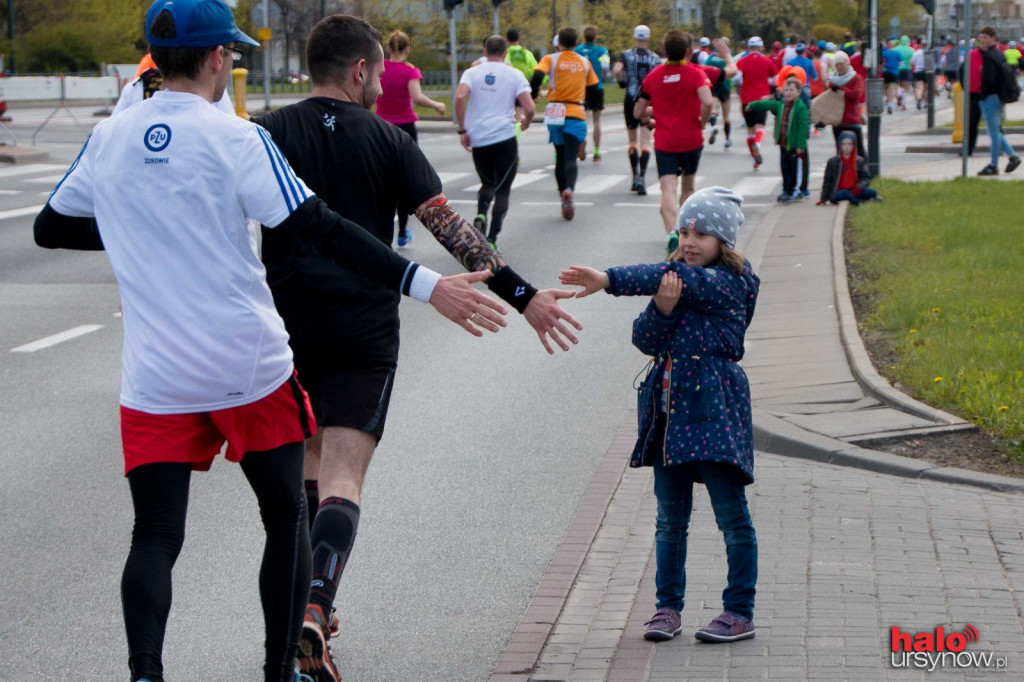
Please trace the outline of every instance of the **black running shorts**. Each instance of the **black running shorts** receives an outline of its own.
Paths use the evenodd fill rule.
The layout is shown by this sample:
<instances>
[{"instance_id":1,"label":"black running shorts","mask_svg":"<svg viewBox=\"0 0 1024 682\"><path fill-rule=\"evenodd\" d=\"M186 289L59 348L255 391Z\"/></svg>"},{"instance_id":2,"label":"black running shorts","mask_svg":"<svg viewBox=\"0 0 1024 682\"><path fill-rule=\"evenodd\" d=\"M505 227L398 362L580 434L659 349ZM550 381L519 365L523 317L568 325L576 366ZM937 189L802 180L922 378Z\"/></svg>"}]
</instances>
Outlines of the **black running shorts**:
<instances>
[{"instance_id":1,"label":"black running shorts","mask_svg":"<svg viewBox=\"0 0 1024 682\"><path fill-rule=\"evenodd\" d=\"M659 178L668 175L677 175L691 176L697 173L698 168L703 148L703 146L694 150L678 153L666 152L655 149L655 154Z\"/></svg>"},{"instance_id":2,"label":"black running shorts","mask_svg":"<svg viewBox=\"0 0 1024 682\"><path fill-rule=\"evenodd\" d=\"M754 125L765 125L767 118L767 110L752 111L744 110L743 113L745 122L748 129L748 134L753 134Z\"/></svg>"},{"instance_id":3,"label":"black running shorts","mask_svg":"<svg viewBox=\"0 0 1024 682\"><path fill-rule=\"evenodd\" d=\"M374 435L379 443L383 434L394 380L396 365L385 360L338 360L337 353L315 352L303 352L295 349L295 361L300 383L307 391L318 425L350 427Z\"/></svg>"}]
</instances>

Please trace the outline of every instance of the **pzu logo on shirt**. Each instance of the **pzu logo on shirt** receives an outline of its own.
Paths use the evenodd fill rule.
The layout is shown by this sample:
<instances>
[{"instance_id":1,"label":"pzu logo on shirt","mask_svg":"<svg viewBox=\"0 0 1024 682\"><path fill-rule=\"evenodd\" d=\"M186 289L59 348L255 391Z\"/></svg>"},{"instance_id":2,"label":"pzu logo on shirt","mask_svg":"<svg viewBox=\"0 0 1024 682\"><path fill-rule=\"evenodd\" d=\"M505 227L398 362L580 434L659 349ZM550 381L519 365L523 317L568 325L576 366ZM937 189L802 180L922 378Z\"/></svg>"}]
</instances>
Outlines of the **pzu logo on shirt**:
<instances>
[{"instance_id":1,"label":"pzu logo on shirt","mask_svg":"<svg viewBox=\"0 0 1024 682\"><path fill-rule=\"evenodd\" d=\"M496 81L496 76L493 74L487 74L489 75L485 76L485 81L487 85L494 85Z\"/></svg>"},{"instance_id":2,"label":"pzu logo on shirt","mask_svg":"<svg viewBox=\"0 0 1024 682\"><path fill-rule=\"evenodd\" d=\"M154 152L159 152L164 150L169 144L171 140L171 131L168 125L161 123L152 125L148 128L144 136L144 143L147 148Z\"/></svg>"},{"instance_id":3,"label":"pzu logo on shirt","mask_svg":"<svg viewBox=\"0 0 1024 682\"><path fill-rule=\"evenodd\" d=\"M147 130L144 136L144 143L147 148L153 152L160 152L167 148L171 139L171 131L168 125L161 123L152 125ZM170 162L170 157L145 157L144 164L166 164Z\"/></svg>"}]
</instances>

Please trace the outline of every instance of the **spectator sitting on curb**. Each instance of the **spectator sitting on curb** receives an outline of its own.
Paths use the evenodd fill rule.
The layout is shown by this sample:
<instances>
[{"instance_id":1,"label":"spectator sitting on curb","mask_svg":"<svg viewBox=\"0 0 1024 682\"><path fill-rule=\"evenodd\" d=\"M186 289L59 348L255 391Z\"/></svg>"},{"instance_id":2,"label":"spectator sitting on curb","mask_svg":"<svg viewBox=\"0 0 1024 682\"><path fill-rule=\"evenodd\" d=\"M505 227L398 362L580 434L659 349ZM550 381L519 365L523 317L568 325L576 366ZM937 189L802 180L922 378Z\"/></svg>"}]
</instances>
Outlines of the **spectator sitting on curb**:
<instances>
[{"instance_id":1,"label":"spectator sitting on curb","mask_svg":"<svg viewBox=\"0 0 1024 682\"><path fill-rule=\"evenodd\" d=\"M868 187L872 178L867 161L857 153L856 138L854 132L846 131L839 136L839 154L827 160L821 195L817 205L824 205L828 202L835 204L846 199L854 206L865 200L882 200L875 190Z\"/></svg>"}]
</instances>

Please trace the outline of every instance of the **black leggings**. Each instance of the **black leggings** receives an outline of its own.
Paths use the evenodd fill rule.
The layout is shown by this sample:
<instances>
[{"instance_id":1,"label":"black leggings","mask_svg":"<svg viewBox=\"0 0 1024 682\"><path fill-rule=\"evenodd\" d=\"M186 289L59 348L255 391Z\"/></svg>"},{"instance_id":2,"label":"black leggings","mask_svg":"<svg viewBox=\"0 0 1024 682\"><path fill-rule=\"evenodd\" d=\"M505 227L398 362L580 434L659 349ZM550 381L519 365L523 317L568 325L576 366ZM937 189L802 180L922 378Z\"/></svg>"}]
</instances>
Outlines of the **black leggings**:
<instances>
[{"instance_id":1,"label":"black leggings","mask_svg":"<svg viewBox=\"0 0 1024 682\"><path fill-rule=\"evenodd\" d=\"M490 145L472 148L472 153L474 164L482 185L478 193L478 213L486 216L492 201L494 202L488 237L494 240L500 233L504 217L508 210L510 192L517 172L518 160L518 146L516 140L513 136L507 140Z\"/></svg>"},{"instance_id":2,"label":"black leggings","mask_svg":"<svg viewBox=\"0 0 1024 682\"><path fill-rule=\"evenodd\" d=\"M578 173L577 157L581 141L571 135L563 134L563 145L555 145L556 157L555 177L559 192L566 189L573 190L577 181Z\"/></svg>"},{"instance_id":3,"label":"black leggings","mask_svg":"<svg viewBox=\"0 0 1024 682\"><path fill-rule=\"evenodd\" d=\"M412 137L413 141L418 143L418 132L415 122L403 124L394 124L399 128ZM398 210L398 221L399 233L400 235L404 234L409 220L409 215L400 208Z\"/></svg>"},{"instance_id":4,"label":"black leggings","mask_svg":"<svg viewBox=\"0 0 1024 682\"><path fill-rule=\"evenodd\" d=\"M311 558L302 475L304 442L297 442L268 451L246 453L240 465L256 495L266 535L259 580L266 635L265 682L292 682L300 634L310 584ZM171 572L184 540L191 471L190 463L155 463L136 467L128 475L135 513L131 547L121 581L122 600L132 679L148 678L154 682L163 682L162 647L172 595ZM229 585L238 577L233 575L226 578Z\"/></svg>"}]
</instances>

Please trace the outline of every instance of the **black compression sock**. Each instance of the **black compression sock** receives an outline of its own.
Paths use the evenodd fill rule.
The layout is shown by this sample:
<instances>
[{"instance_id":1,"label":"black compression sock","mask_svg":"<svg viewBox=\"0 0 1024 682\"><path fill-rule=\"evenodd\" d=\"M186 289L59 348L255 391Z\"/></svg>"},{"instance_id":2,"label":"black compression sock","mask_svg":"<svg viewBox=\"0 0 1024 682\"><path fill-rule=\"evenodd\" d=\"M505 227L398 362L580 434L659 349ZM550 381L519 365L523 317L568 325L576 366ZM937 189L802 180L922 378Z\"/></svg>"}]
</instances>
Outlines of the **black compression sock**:
<instances>
[{"instance_id":1,"label":"black compression sock","mask_svg":"<svg viewBox=\"0 0 1024 682\"><path fill-rule=\"evenodd\" d=\"M647 168L651 154L649 150L644 150L640 156L639 167L640 168L639 173L641 176L645 176Z\"/></svg>"},{"instance_id":2,"label":"black compression sock","mask_svg":"<svg viewBox=\"0 0 1024 682\"><path fill-rule=\"evenodd\" d=\"M360 512L359 506L349 500L331 496L322 502L318 510L311 534L312 556L312 579L309 600L311 604L319 605L325 616L329 616L337 591L339 582L350 554L357 531Z\"/></svg>"},{"instance_id":3,"label":"black compression sock","mask_svg":"<svg viewBox=\"0 0 1024 682\"><path fill-rule=\"evenodd\" d=\"M725 139L730 139L731 129L731 122L725 122L723 125Z\"/></svg>"},{"instance_id":4,"label":"black compression sock","mask_svg":"<svg viewBox=\"0 0 1024 682\"><path fill-rule=\"evenodd\" d=\"M636 147L631 147L628 152L628 154L632 172L633 176L638 174L638 153Z\"/></svg>"},{"instance_id":5,"label":"black compression sock","mask_svg":"<svg viewBox=\"0 0 1024 682\"><path fill-rule=\"evenodd\" d=\"M304 483L307 506L308 514L308 522L310 531L311 531L319 505L319 497L318 484L317 480L305 480Z\"/></svg>"}]
</instances>

